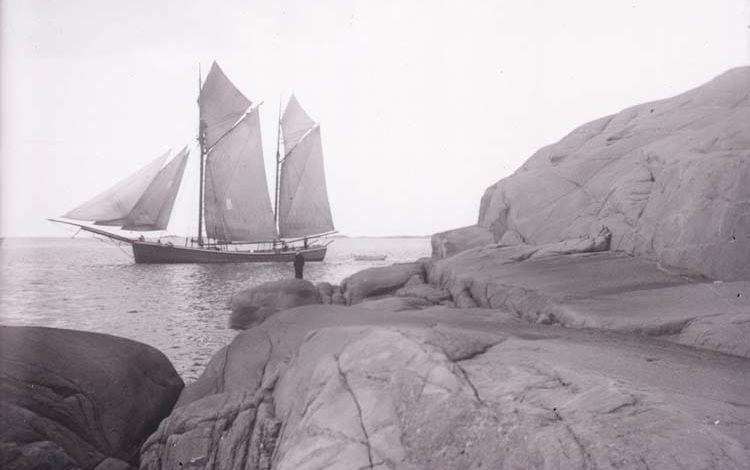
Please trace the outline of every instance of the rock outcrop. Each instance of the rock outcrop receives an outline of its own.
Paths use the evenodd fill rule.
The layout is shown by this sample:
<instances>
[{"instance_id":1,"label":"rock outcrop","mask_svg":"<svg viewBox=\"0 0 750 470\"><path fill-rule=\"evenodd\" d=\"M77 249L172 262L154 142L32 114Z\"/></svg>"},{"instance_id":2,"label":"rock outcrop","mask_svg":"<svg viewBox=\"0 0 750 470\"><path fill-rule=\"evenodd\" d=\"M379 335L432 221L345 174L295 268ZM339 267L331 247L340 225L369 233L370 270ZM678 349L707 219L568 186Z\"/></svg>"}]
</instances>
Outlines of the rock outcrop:
<instances>
[{"instance_id":1,"label":"rock outcrop","mask_svg":"<svg viewBox=\"0 0 750 470\"><path fill-rule=\"evenodd\" d=\"M238 292L233 295L230 302L232 312L229 322L229 327L237 329L245 329L258 324L277 311L304 305L317 304L323 303L319 289L309 281L301 279L284 279L264 283ZM326 292L325 285L322 292Z\"/></svg>"},{"instance_id":2,"label":"rock outcrop","mask_svg":"<svg viewBox=\"0 0 750 470\"><path fill-rule=\"evenodd\" d=\"M542 148L511 176L489 187L482 198L478 224L491 232L495 241L505 245L523 243L537 245L577 238L605 226L612 231L612 249L649 257L667 267L716 279L750 279L750 126L750 66L731 70L704 85L675 97L639 105L583 125L555 144ZM433 253L441 257L454 251L434 246L451 237L443 234L433 239ZM461 248L471 248L473 243L468 243Z\"/></svg>"},{"instance_id":3,"label":"rock outcrop","mask_svg":"<svg viewBox=\"0 0 750 470\"><path fill-rule=\"evenodd\" d=\"M143 447L142 467L149 469L185 468L200 469L248 468L303 469L404 468L527 468L550 469L577 468L743 469L750 465L750 365L745 359L708 352L701 354L650 338L528 324L505 312L475 308L462 311L437 307L418 311L388 312L355 307L309 306L279 312L259 325L239 334L233 343L215 356L204 377L186 388L177 408Z\"/></svg>"},{"instance_id":4,"label":"rock outcrop","mask_svg":"<svg viewBox=\"0 0 750 470\"><path fill-rule=\"evenodd\" d=\"M171 410L183 386L183 382L165 356L154 348L132 341L103 334L38 327L19 327L1 326L0 331L0 402L2 421L0 428L0 466L6 470L27 468L121 470L136 465L140 445Z\"/></svg>"},{"instance_id":5,"label":"rock outcrop","mask_svg":"<svg viewBox=\"0 0 750 470\"><path fill-rule=\"evenodd\" d=\"M538 246L488 246L465 251L452 257L436 261L428 265L428 282L449 291L457 307L481 307L507 310L532 323L559 324L568 327L611 330L663 337L687 345L750 357L746 339L750 333L750 281L708 282L667 272L650 260L614 252L584 252L570 253L560 247L596 247L598 243L594 237L587 242L561 243Z\"/></svg>"},{"instance_id":6,"label":"rock outcrop","mask_svg":"<svg viewBox=\"0 0 750 470\"><path fill-rule=\"evenodd\" d=\"M339 287L324 283L304 287L323 304L284 310L269 291L270 304L253 299L252 326L214 356L203 375L184 390L175 409L142 448L142 468L153 470L170 468L353 469L475 469L479 468L592 469L750 469L750 235L750 68L736 69L697 89L674 98L635 107L581 127L560 142L539 151L512 176L489 188L482 200L479 224L434 235L432 260L367 269L345 279ZM707 282L706 277L732 280Z\"/></svg>"}]
</instances>

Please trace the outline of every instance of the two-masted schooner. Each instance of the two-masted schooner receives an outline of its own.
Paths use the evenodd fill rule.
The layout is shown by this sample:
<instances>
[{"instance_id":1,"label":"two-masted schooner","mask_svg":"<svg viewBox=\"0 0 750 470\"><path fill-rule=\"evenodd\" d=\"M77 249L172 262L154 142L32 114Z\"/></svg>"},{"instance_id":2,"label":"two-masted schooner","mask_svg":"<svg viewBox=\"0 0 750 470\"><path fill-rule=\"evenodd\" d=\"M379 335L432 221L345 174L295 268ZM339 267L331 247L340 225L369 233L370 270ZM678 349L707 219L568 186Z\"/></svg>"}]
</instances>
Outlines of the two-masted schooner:
<instances>
[{"instance_id":1,"label":"two-masted schooner","mask_svg":"<svg viewBox=\"0 0 750 470\"><path fill-rule=\"evenodd\" d=\"M75 225L83 230L131 244L136 263L219 263L292 261L297 251L301 251L307 261L323 261L329 244L320 242L321 238L334 232L325 179L320 128L306 113L293 94L280 117L277 136L275 204L272 210L265 169L261 138L259 108L241 93L214 62L204 82L199 85L199 122L200 172L197 237L185 239L185 245L146 240L143 236L132 237L108 231L107 226L138 232L166 230L190 153L187 146L165 165L169 153L161 156L116 185L53 221Z\"/></svg>"}]
</instances>

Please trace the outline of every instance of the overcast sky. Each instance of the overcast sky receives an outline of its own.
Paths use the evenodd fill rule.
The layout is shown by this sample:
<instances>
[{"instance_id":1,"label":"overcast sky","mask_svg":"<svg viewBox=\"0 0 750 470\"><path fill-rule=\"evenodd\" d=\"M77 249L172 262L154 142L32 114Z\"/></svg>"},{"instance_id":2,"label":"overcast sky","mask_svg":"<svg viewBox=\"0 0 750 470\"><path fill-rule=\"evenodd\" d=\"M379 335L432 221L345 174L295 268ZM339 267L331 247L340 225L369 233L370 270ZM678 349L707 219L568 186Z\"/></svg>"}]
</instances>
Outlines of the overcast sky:
<instances>
[{"instance_id":1,"label":"overcast sky","mask_svg":"<svg viewBox=\"0 0 750 470\"><path fill-rule=\"evenodd\" d=\"M749 0L685 1L319 1L125 1L79 0L57 1L2 0L0 149L2 153L1 234L5 236L65 236L71 230L43 220L66 212L139 168L170 147L176 151L195 140L198 63L205 73L214 59L253 102L260 101L267 172L272 176L279 97L294 92L310 115L321 124L329 192L336 229L348 235L426 234L474 223L483 189L518 168L536 149L560 139L578 125L638 103L681 93L733 67L750 64L750 4ZM176 234L194 233L198 164L193 153L169 231Z\"/></svg>"}]
</instances>

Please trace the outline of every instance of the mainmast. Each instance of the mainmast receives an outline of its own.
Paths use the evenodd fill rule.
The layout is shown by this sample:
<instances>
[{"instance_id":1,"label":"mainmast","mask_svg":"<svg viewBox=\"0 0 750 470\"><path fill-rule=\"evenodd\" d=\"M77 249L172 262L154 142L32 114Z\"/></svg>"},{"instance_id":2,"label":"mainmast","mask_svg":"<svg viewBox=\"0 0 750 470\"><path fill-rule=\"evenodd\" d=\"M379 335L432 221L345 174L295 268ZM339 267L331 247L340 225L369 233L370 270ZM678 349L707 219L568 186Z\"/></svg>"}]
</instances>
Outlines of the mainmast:
<instances>
[{"instance_id":1,"label":"mainmast","mask_svg":"<svg viewBox=\"0 0 750 470\"><path fill-rule=\"evenodd\" d=\"M199 158L200 164L199 189L198 225L198 245L203 247L203 212L204 198L203 194L204 190L204 171L206 151L205 140L205 122L200 117L200 111L199 114L199 125L198 140L200 147L200 154ZM200 99L200 94L202 87L202 81L200 65L199 63L198 77L199 89L198 95Z\"/></svg>"},{"instance_id":2,"label":"mainmast","mask_svg":"<svg viewBox=\"0 0 750 470\"><path fill-rule=\"evenodd\" d=\"M275 195L274 208L274 222L278 234L279 210L279 201L280 189L279 185L280 177L280 166L281 162L280 147L281 114L282 104L282 100L280 95L279 100L279 110L278 117L277 138L276 161Z\"/></svg>"}]
</instances>

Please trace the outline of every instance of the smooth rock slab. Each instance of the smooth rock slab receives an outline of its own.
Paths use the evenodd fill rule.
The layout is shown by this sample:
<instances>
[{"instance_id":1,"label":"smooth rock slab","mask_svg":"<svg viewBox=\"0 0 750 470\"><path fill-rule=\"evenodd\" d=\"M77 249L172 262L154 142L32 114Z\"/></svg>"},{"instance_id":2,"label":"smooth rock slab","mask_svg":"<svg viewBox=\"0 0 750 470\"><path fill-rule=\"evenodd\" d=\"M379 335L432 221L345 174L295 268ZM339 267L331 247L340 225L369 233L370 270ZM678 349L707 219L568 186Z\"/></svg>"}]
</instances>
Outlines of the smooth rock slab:
<instances>
[{"instance_id":1,"label":"smooth rock slab","mask_svg":"<svg viewBox=\"0 0 750 470\"><path fill-rule=\"evenodd\" d=\"M555 323L571 327L605 329L664 337L683 344L750 357L745 333L750 331L750 285L747 281L713 283L693 279L667 272L650 260L609 252L584 254L535 256L537 247L516 246L512 247L491 247L469 250L431 264L428 277L431 282L449 291L459 306L508 309L528 321L538 323Z\"/></svg>"},{"instance_id":2,"label":"smooth rock slab","mask_svg":"<svg viewBox=\"0 0 750 470\"><path fill-rule=\"evenodd\" d=\"M49 328L1 326L0 331L0 406L3 422L0 432L3 468L100 469L126 468L135 463L140 445L170 411L184 384L167 358L154 348L130 340L102 334Z\"/></svg>"}]
</instances>

